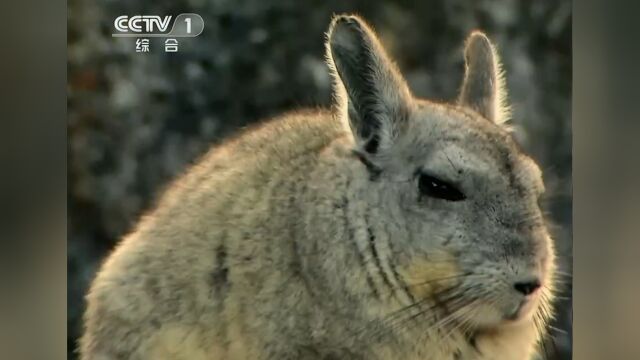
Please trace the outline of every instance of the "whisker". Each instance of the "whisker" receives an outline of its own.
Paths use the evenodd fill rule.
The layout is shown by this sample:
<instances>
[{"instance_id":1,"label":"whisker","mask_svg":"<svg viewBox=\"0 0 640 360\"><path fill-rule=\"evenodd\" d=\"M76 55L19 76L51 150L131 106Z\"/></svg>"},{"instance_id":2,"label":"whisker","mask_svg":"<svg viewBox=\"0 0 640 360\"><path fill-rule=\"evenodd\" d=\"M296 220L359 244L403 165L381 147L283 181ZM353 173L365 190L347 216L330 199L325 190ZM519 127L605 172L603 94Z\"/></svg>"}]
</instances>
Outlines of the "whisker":
<instances>
[{"instance_id":1,"label":"whisker","mask_svg":"<svg viewBox=\"0 0 640 360\"><path fill-rule=\"evenodd\" d=\"M397 319L391 319L392 330L397 329L399 325L401 327L404 323L412 321L419 317L428 313L435 309L443 305L441 303L442 299L439 300L441 301L431 306L426 309L421 309L416 313L409 316L409 318L396 320ZM454 293L443 301L455 304L462 300L464 298L459 294L454 292ZM426 298L422 300L424 301L428 300L432 300L435 298ZM394 321L397 324L393 324Z\"/></svg>"},{"instance_id":2,"label":"whisker","mask_svg":"<svg viewBox=\"0 0 640 360\"><path fill-rule=\"evenodd\" d=\"M457 319L458 321L457 325L451 328L445 335L448 339L457 329L461 327L461 324L464 324L465 320L463 319L469 319L471 314L475 313L475 304L479 301L475 300L451 313L449 323ZM446 322L441 325L443 327L447 325Z\"/></svg>"},{"instance_id":3,"label":"whisker","mask_svg":"<svg viewBox=\"0 0 640 360\"><path fill-rule=\"evenodd\" d=\"M378 337L386 330L385 325L392 330L394 330L396 326L400 325L415 318L415 315L409 314L411 318L405 319L402 318L413 309L417 307L419 308L433 298L429 297L426 297L392 312L380 320L372 320L366 324L360 329L354 332L351 336L360 336L371 330L370 326L374 324L378 324L378 321L382 321L382 326L373 329L373 333L369 336ZM443 290L438 293L437 296L448 295L452 299L458 296L454 291L458 288L454 286ZM419 310L418 314L426 313L434 309L437 305L433 305L425 310L421 309Z\"/></svg>"},{"instance_id":4,"label":"whisker","mask_svg":"<svg viewBox=\"0 0 640 360\"><path fill-rule=\"evenodd\" d=\"M473 299L468 303L466 304L463 304L456 309L453 310L447 317L447 318L452 319L456 318L453 316L459 316L455 314L457 312L477 302L478 302L477 298ZM461 295L463 295L471 290L476 290L474 289L479 288L479 285L476 285L463 289ZM438 326L445 327L443 326L447 324L436 324L432 327L437 329ZM458 304L454 304L449 303L444 305L448 308Z\"/></svg>"},{"instance_id":5,"label":"whisker","mask_svg":"<svg viewBox=\"0 0 640 360\"><path fill-rule=\"evenodd\" d=\"M390 324L392 331L415 319L426 314L435 309L443 305L449 307L463 305L462 302L465 298L464 294L469 291L481 286L476 285L460 290L460 286L457 285L440 292L427 298L421 300L420 303L424 303L428 300L437 300L437 303L425 309L421 309L416 313L411 315L407 318L403 319L402 318L396 319L396 315L392 314L383 321ZM448 292L450 296L444 299L440 297ZM432 313L433 316L437 315L437 313ZM399 315L405 315L403 313Z\"/></svg>"},{"instance_id":6,"label":"whisker","mask_svg":"<svg viewBox=\"0 0 640 360\"><path fill-rule=\"evenodd\" d=\"M544 359L548 360L549 356L545 342L546 342L546 336L544 331L544 326L541 325L540 321L541 321L538 316L534 316L533 321L538 333L540 333L541 337L539 341L539 345L542 347Z\"/></svg>"},{"instance_id":7,"label":"whisker","mask_svg":"<svg viewBox=\"0 0 640 360\"><path fill-rule=\"evenodd\" d=\"M549 327L550 329L565 335L569 333L568 332L564 330L551 325L548 325L548 329Z\"/></svg>"},{"instance_id":8,"label":"whisker","mask_svg":"<svg viewBox=\"0 0 640 360\"><path fill-rule=\"evenodd\" d=\"M467 277L474 275L473 273L464 273L462 274L456 275L439 278L435 279L431 279L423 282L417 283L407 284L408 287L413 287L427 285L436 282L454 279L457 279Z\"/></svg>"}]
</instances>

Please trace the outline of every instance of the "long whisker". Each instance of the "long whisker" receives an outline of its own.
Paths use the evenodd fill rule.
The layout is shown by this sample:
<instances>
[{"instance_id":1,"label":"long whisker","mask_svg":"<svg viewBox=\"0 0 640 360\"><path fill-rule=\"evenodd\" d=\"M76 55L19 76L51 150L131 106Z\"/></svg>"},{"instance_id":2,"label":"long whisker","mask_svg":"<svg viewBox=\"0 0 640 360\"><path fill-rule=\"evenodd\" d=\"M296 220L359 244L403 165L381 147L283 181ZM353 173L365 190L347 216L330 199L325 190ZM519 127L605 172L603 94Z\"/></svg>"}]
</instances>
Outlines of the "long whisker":
<instances>
[{"instance_id":1,"label":"long whisker","mask_svg":"<svg viewBox=\"0 0 640 360\"><path fill-rule=\"evenodd\" d=\"M467 330L465 329L470 327L469 321L473 315L476 311L479 301L475 300L468 304L465 308L467 310L456 315L458 321L456 326L455 326L444 336L448 338L457 330L462 330L463 333Z\"/></svg>"},{"instance_id":2,"label":"long whisker","mask_svg":"<svg viewBox=\"0 0 640 360\"><path fill-rule=\"evenodd\" d=\"M431 296L420 300L415 303L394 312L382 319L384 327L373 334L386 330L388 330L392 332L404 326L408 323L421 316L430 315L427 319L431 319L437 315L437 313L432 311L443 305L443 302L450 306L457 306L464 300L463 293L459 290L459 286L453 286ZM435 299L439 299L439 303L434 304L426 308L420 306L430 300L434 300ZM407 311L415 307L418 307L418 311L414 313ZM443 299L443 295L447 295L447 297Z\"/></svg>"},{"instance_id":3,"label":"long whisker","mask_svg":"<svg viewBox=\"0 0 640 360\"><path fill-rule=\"evenodd\" d=\"M457 275L456 275L438 278L434 279L430 279L426 281L417 283L412 283L406 285L409 287L421 286L431 284L435 282L438 282L448 280L457 279L467 277L474 275L473 273L465 273Z\"/></svg>"},{"instance_id":4,"label":"long whisker","mask_svg":"<svg viewBox=\"0 0 640 360\"><path fill-rule=\"evenodd\" d=\"M438 320L431 328L442 328L456 321L452 331L463 326L469 327L466 320L461 323L459 319L470 319L473 312L477 310L477 292L471 300L467 294L470 291L477 291L478 285L463 288L459 280L474 276L482 277L478 274L464 273L414 283L404 284L407 288L415 288L432 284L440 284L447 281L455 280L456 284L438 291L391 312L379 319L371 320L351 333L348 338L359 338L376 339L385 334L392 335L397 334L397 330L414 323L416 319L421 318L425 321L430 322L435 321L440 313L437 308L454 309L450 314ZM400 290L396 288L386 288L390 291ZM435 303L424 306L433 301Z\"/></svg>"},{"instance_id":5,"label":"long whisker","mask_svg":"<svg viewBox=\"0 0 640 360\"><path fill-rule=\"evenodd\" d=\"M443 334L443 338L447 339L451 339L458 330L462 334L464 334L470 326L469 320L476 310L478 302L478 300L475 300L462 306L454 311L443 321L438 325L439 328L443 328L449 324L449 323L454 322L454 326L449 329L450 330Z\"/></svg>"},{"instance_id":6,"label":"long whisker","mask_svg":"<svg viewBox=\"0 0 640 360\"><path fill-rule=\"evenodd\" d=\"M448 308L454 307L454 310L448 315L437 323L431 326L430 329L434 329L436 330L441 327L443 327L449 323L450 321L455 320L455 313L463 308L469 304L466 304L461 301L446 301L441 304ZM468 299L464 296L469 290L474 290L478 285L470 287L463 289L460 293L460 299L463 300Z\"/></svg>"},{"instance_id":7,"label":"long whisker","mask_svg":"<svg viewBox=\"0 0 640 360\"><path fill-rule=\"evenodd\" d=\"M540 316L534 316L534 324L538 332L538 333L543 334L542 335L539 341L539 345L541 346L544 353L544 357L546 359L544 360L549 359L549 354L546 345L546 335L544 331L544 325L543 320L538 317Z\"/></svg>"},{"instance_id":8,"label":"long whisker","mask_svg":"<svg viewBox=\"0 0 640 360\"><path fill-rule=\"evenodd\" d=\"M443 300L449 302L459 301L461 295L456 292L458 287L455 286L439 292L438 294L431 297L426 297L417 302L391 314L383 319L383 322L390 326L390 330L395 330L399 327L401 327L406 323L431 312L442 305L437 303L425 308L421 308L421 306L436 297L440 297L442 302L441 296L446 295L447 297ZM409 314L407 318L403 318L407 311L416 307L418 307L418 312L414 314ZM434 317L435 314L431 313Z\"/></svg>"},{"instance_id":9,"label":"long whisker","mask_svg":"<svg viewBox=\"0 0 640 360\"><path fill-rule=\"evenodd\" d=\"M378 324L378 321L381 321L383 324L387 322L392 323L395 318L402 316L407 312L411 311L411 309L418 307L425 303L430 299L425 298L414 302L397 310L393 311L386 316L382 318L382 320L372 320L368 322L363 326L359 329L353 332L350 337L357 337L362 335L366 333L371 330L372 326ZM384 330L374 328L372 336L377 336L377 333ZM440 292L445 293L451 289L446 289Z\"/></svg>"},{"instance_id":10,"label":"long whisker","mask_svg":"<svg viewBox=\"0 0 640 360\"><path fill-rule=\"evenodd\" d=\"M460 320L465 318L474 312L474 305L479 301L475 300L463 306L451 313L448 319L440 324L440 327L444 328L451 323L457 320L457 325L451 328L449 332L445 334L447 337L457 329L460 325Z\"/></svg>"}]
</instances>

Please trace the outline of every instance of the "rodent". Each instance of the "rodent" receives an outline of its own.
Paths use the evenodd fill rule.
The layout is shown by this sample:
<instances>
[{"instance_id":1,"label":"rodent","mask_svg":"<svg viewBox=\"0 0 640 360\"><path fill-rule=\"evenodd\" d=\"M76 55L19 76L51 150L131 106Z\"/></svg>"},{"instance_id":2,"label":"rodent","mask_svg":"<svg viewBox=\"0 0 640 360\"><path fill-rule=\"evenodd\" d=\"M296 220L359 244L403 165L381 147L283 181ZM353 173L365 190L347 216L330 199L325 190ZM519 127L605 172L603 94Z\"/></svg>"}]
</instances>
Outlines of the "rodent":
<instances>
[{"instance_id":1,"label":"rodent","mask_svg":"<svg viewBox=\"0 0 640 360\"><path fill-rule=\"evenodd\" d=\"M213 149L166 190L156 205L118 245L101 267L86 297L85 330L78 349L82 360L131 359L250 359L254 360L319 359L448 359L531 360L553 311L555 260L553 242L537 199L545 191L539 166L519 148L505 123L509 116L503 77L495 47L484 34L475 30L465 42L465 75L458 99L446 105L414 97L367 22L355 15L334 16L326 37L327 63L334 80L333 108L291 112L249 130Z\"/></svg>"}]
</instances>

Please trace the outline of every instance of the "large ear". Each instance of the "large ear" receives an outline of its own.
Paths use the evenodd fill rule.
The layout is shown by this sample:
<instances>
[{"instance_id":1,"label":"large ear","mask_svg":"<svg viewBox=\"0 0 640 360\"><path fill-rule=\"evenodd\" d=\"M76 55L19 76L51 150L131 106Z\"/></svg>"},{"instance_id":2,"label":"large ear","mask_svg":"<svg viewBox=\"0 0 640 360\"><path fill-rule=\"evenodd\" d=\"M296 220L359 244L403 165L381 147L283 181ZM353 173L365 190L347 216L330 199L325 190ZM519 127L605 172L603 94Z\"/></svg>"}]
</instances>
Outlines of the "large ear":
<instances>
[{"instance_id":1,"label":"large ear","mask_svg":"<svg viewBox=\"0 0 640 360\"><path fill-rule=\"evenodd\" d=\"M333 19L327 36L327 61L334 80L334 96L342 119L347 119L359 150L372 154L391 146L406 121L411 95L408 87L395 66L390 60L374 33L364 21L356 16L339 15Z\"/></svg>"},{"instance_id":2,"label":"large ear","mask_svg":"<svg viewBox=\"0 0 640 360\"><path fill-rule=\"evenodd\" d=\"M507 96L505 88L503 74L497 53L494 46L484 34L478 31L473 31L466 41L464 53L466 67L463 85L458 100L459 104L471 108L486 118L500 125L509 119L510 113L509 108L506 104Z\"/></svg>"}]
</instances>

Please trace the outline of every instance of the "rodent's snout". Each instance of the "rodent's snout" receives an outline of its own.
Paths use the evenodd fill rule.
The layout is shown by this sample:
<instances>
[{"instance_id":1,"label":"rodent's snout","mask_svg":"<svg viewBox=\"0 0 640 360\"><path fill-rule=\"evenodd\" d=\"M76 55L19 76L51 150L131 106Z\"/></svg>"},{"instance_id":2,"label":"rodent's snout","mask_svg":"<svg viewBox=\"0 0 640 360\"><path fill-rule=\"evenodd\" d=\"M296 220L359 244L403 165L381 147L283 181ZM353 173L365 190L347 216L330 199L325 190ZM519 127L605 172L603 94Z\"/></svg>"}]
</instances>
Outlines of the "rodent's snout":
<instances>
[{"instance_id":1,"label":"rodent's snout","mask_svg":"<svg viewBox=\"0 0 640 360\"><path fill-rule=\"evenodd\" d=\"M538 302L539 292L543 285L540 275L536 272L532 272L523 276L516 276L512 281L511 295L507 295L507 298L512 299L508 302L514 304L505 309L505 319L515 321L525 318L532 312Z\"/></svg>"},{"instance_id":2,"label":"rodent's snout","mask_svg":"<svg viewBox=\"0 0 640 360\"><path fill-rule=\"evenodd\" d=\"M541 287L541 283L538 277L534 277L529 279L521 281L516 281L513 286L515 290L525 296L528 296L532 294L536 291Z\"/></svg>"}]
</instances>

